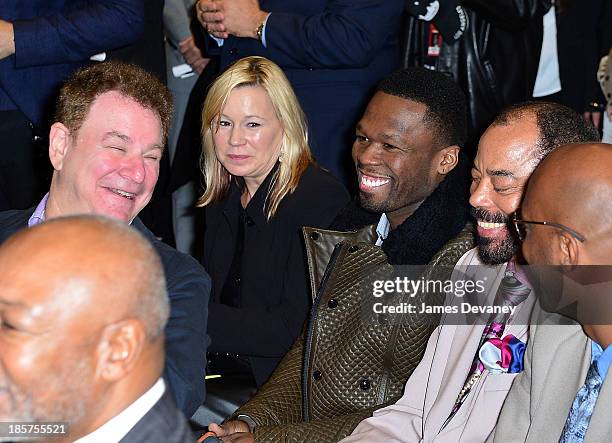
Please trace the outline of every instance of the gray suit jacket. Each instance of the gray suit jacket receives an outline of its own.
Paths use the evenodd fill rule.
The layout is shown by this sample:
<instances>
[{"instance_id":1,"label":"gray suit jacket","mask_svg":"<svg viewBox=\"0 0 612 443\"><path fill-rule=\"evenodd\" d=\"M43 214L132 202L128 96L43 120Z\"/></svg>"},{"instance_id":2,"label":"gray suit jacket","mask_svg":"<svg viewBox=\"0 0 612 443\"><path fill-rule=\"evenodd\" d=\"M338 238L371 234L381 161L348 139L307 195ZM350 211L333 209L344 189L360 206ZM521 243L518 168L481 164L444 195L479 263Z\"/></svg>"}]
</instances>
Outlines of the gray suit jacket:
<instances>
[{"instance_id":1,"label":"gray suit jacket","mask_svg":"<svg viewBox=\"0 0 612 443\"><path fill-rule=\"evenodd\" d=\"M195 438L191 432L184 416L177 408L167 388L163 395L153 407L136 424L119 443L191 443L195 442Z\"/></svg>"},{"instance_id":2,"label":"gray suit jacket","mask_svg":"<svg viewBox=\"0 0 612 443\"><path fill-rule=\"evenodd\" d=\"M190 92L198 78L197 74L186 78L175 77L172 71L172 67L187 63L178 49L179 43L191 35L190 24L193 10L196 0L165 0L164 4L163 17L164 31L166 38L166 52L167 80L168 86L173 93L174 98L179 93L183 96L180 100L179 104L175 103L175 106L181 106L181 116L187 104L187 100Z\"/></svg>"},{"instance_id":3,"label":"gray suit jacket","mask_svg":"<svg viewBox=\"0 0 612 443\"><path fill-rule=\"evenodd\" d=\"M417 443L477 443L485 441L491 433L512 382L518 374L485 372L471 390L463 405L444 428L444 423L451 413L455 400L463 387L479 345L485 325L481 322L458 324L456 315L451 321L442 320L440 327L431 335L423 358L406 383L404 394L396 403L374 412L373 416L361 422L349 437L341 443ZM492 302L506 269L506 265L491 267L482 265L475 248L463 255L457 264L452 278L462 278L464 272L475 280L484 279L488 285L488 300ZM504 334L512 334L522 341L527 341L528 319L531 314L535 297L531 295L520 307L513 322L507 328Z\"/></svg>"},{"instance_id":4,"label":"gray suit jacket","mask_svg":"<svg viewBox=\"0 0 612 443\"><path fill-rule=\"evenodd\" d=\"M540 311L536 321L530 327L530 337L525 358L525 370L515 380L502 409L495 433L494 442L530 442L537 443L558 442L572 404L577 392L584 383L587 372L591 362L591 341L584 333L581 326L565 317ZM605 378L584 442L599 443L612 441L612 420L609 415L612 404L612 376Z\"/></svg>"}]
</instances>

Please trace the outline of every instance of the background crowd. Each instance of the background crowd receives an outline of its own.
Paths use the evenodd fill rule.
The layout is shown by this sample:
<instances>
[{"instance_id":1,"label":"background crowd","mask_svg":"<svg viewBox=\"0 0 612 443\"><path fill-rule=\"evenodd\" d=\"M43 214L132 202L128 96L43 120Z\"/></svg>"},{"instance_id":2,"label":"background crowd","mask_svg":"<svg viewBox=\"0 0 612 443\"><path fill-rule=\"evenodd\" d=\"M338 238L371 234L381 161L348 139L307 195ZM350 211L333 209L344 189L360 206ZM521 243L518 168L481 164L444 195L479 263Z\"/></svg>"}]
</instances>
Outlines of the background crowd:
<instances>
[{"instance_id":1,"label":"background crowd","mask_svg":"<svg viewBox=\"0 0 612 443\"><path fill-rule=\"evenodd\" d=\"M68 413L73 420L70 441L194 441L183 417L190 419L193 431L209 426L209 438L236 441L526 441L605 441L611 430L596 406L612 399L605 378L612 355L610 330L582 316L567 318L540 308L542 292L520 269L525 263L559 265L608 264L609 216L597 230L586 221L595 207L610 207L610 145L612 141L612 2L564 0L154 0L63 0L22 2L10 0L0 3L0 137L0 286L8 290L0 299L0 384L10 399L0 410L0 420L59 421ZM379 328L363 321L365 275L387 275L395 265L423 265L423 278L456 279L459 267L477 265L490 281L485 294L492 302L519 307L517 317L489 317L473 325L450 324L442 317L426 324L417 318ZM545 328L529 327L529 319L564 324L576 358L569 356L569 379L554 373L544 382L540 378L552 365L546 343L558 343ZM522 344L521 359L509 367L486 358L496 344ZM553 392L561 391L559 413L546 416ZM552 224L561 246L534 227ZM424 303L443 302L448 293L415 297ZM573 188L576 195L562 205L562 191ZM54 353L64 345L72 358L60 359ZM583 179L598 185L598 191L576 185ZM68 393L62 379L80 379ZM557 205L541 205L548 195L557 195ZM579 205L580 218L566 209ZM41 391L42 379L55 389Z\"/></svg>"}]
</instances>

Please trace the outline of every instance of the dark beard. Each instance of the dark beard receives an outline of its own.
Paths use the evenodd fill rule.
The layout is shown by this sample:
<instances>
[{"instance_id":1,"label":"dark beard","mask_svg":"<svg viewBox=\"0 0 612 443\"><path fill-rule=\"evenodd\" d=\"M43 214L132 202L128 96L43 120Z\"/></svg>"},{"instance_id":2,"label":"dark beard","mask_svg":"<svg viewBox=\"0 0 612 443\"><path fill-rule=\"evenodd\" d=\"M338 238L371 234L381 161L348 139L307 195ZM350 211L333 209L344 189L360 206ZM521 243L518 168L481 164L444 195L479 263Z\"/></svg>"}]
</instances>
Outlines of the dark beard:
<instances>
[{"instance_id":1,"label":"dark beard","mask_svg":"<svg viewBox=\"0 0 612 443\"><path fill-rule=\"evenodd\" d=\"M509 232L507 236L500 241L496 241L488 238L479 236L477 230L475 232L475 242L478 249L478 255L483 263L489 265L498 265L508 262L518 250L520 245L513 235ZM470 213L475 220L491 223L503 223L508 224L510 218L502 213L495 213L487 211L481 208L471 208Z\"/></svg>"},{"instance_id":2,"label":"dark beard","mask_svg":"<svg viewBox=\"0 0 612 443\"><path fill-rule=\"evenodd\" d=\"M519 249L519 245L511 235L507 236L500 242L495 242L488 238L481 237L476 233L475 237L476 239L475 243L478 250L478 255L483 263L489 265L498 265L508 262Z\"/></svg>"}]
</instances>

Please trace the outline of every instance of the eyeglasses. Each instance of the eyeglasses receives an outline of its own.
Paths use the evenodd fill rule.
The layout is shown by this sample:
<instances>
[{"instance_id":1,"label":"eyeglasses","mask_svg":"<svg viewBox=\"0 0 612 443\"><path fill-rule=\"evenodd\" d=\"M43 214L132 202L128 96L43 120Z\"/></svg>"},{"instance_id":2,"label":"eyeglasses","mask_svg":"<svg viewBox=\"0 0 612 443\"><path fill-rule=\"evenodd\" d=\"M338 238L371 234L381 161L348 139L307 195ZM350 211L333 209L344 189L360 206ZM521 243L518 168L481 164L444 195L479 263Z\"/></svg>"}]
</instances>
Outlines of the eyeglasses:
<instances>
[{"instance_id":1,"label":"eyeglasses","mask_svg":"<svg viewBox=\"0 0 612 443\"><path fill-rule=\"evenodd\" d=\"M512 219L513 225L518 236L522 242L525 238L527 233L524 225L529 224L541 225L554 227L568 233L581 242L583 242L587 239L584 236L572 229L562 224L546 221L533 221L523 220L519 219L515 212Z\"/></svg>"}]
</instances>

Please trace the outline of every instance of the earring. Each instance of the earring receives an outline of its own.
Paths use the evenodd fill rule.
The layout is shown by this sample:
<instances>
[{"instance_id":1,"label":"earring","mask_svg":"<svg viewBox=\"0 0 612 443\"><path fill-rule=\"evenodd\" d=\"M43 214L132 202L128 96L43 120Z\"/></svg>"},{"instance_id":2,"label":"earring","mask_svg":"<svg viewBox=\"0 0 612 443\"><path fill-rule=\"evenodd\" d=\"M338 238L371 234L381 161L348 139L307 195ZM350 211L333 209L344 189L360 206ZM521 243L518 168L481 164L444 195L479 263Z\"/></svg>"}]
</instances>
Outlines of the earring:
<instances>
[{"instance_id":1,"label":"earring","mask_svg":"<svg viewBox=\"0 0 612 443\"><path fill-rule=\"evenodd\" d=\"M283 160L283 158L284 152L282 151L284 150L281 150L279 155L278 160L281 164Z\"/></svg>"}]
</instances>

